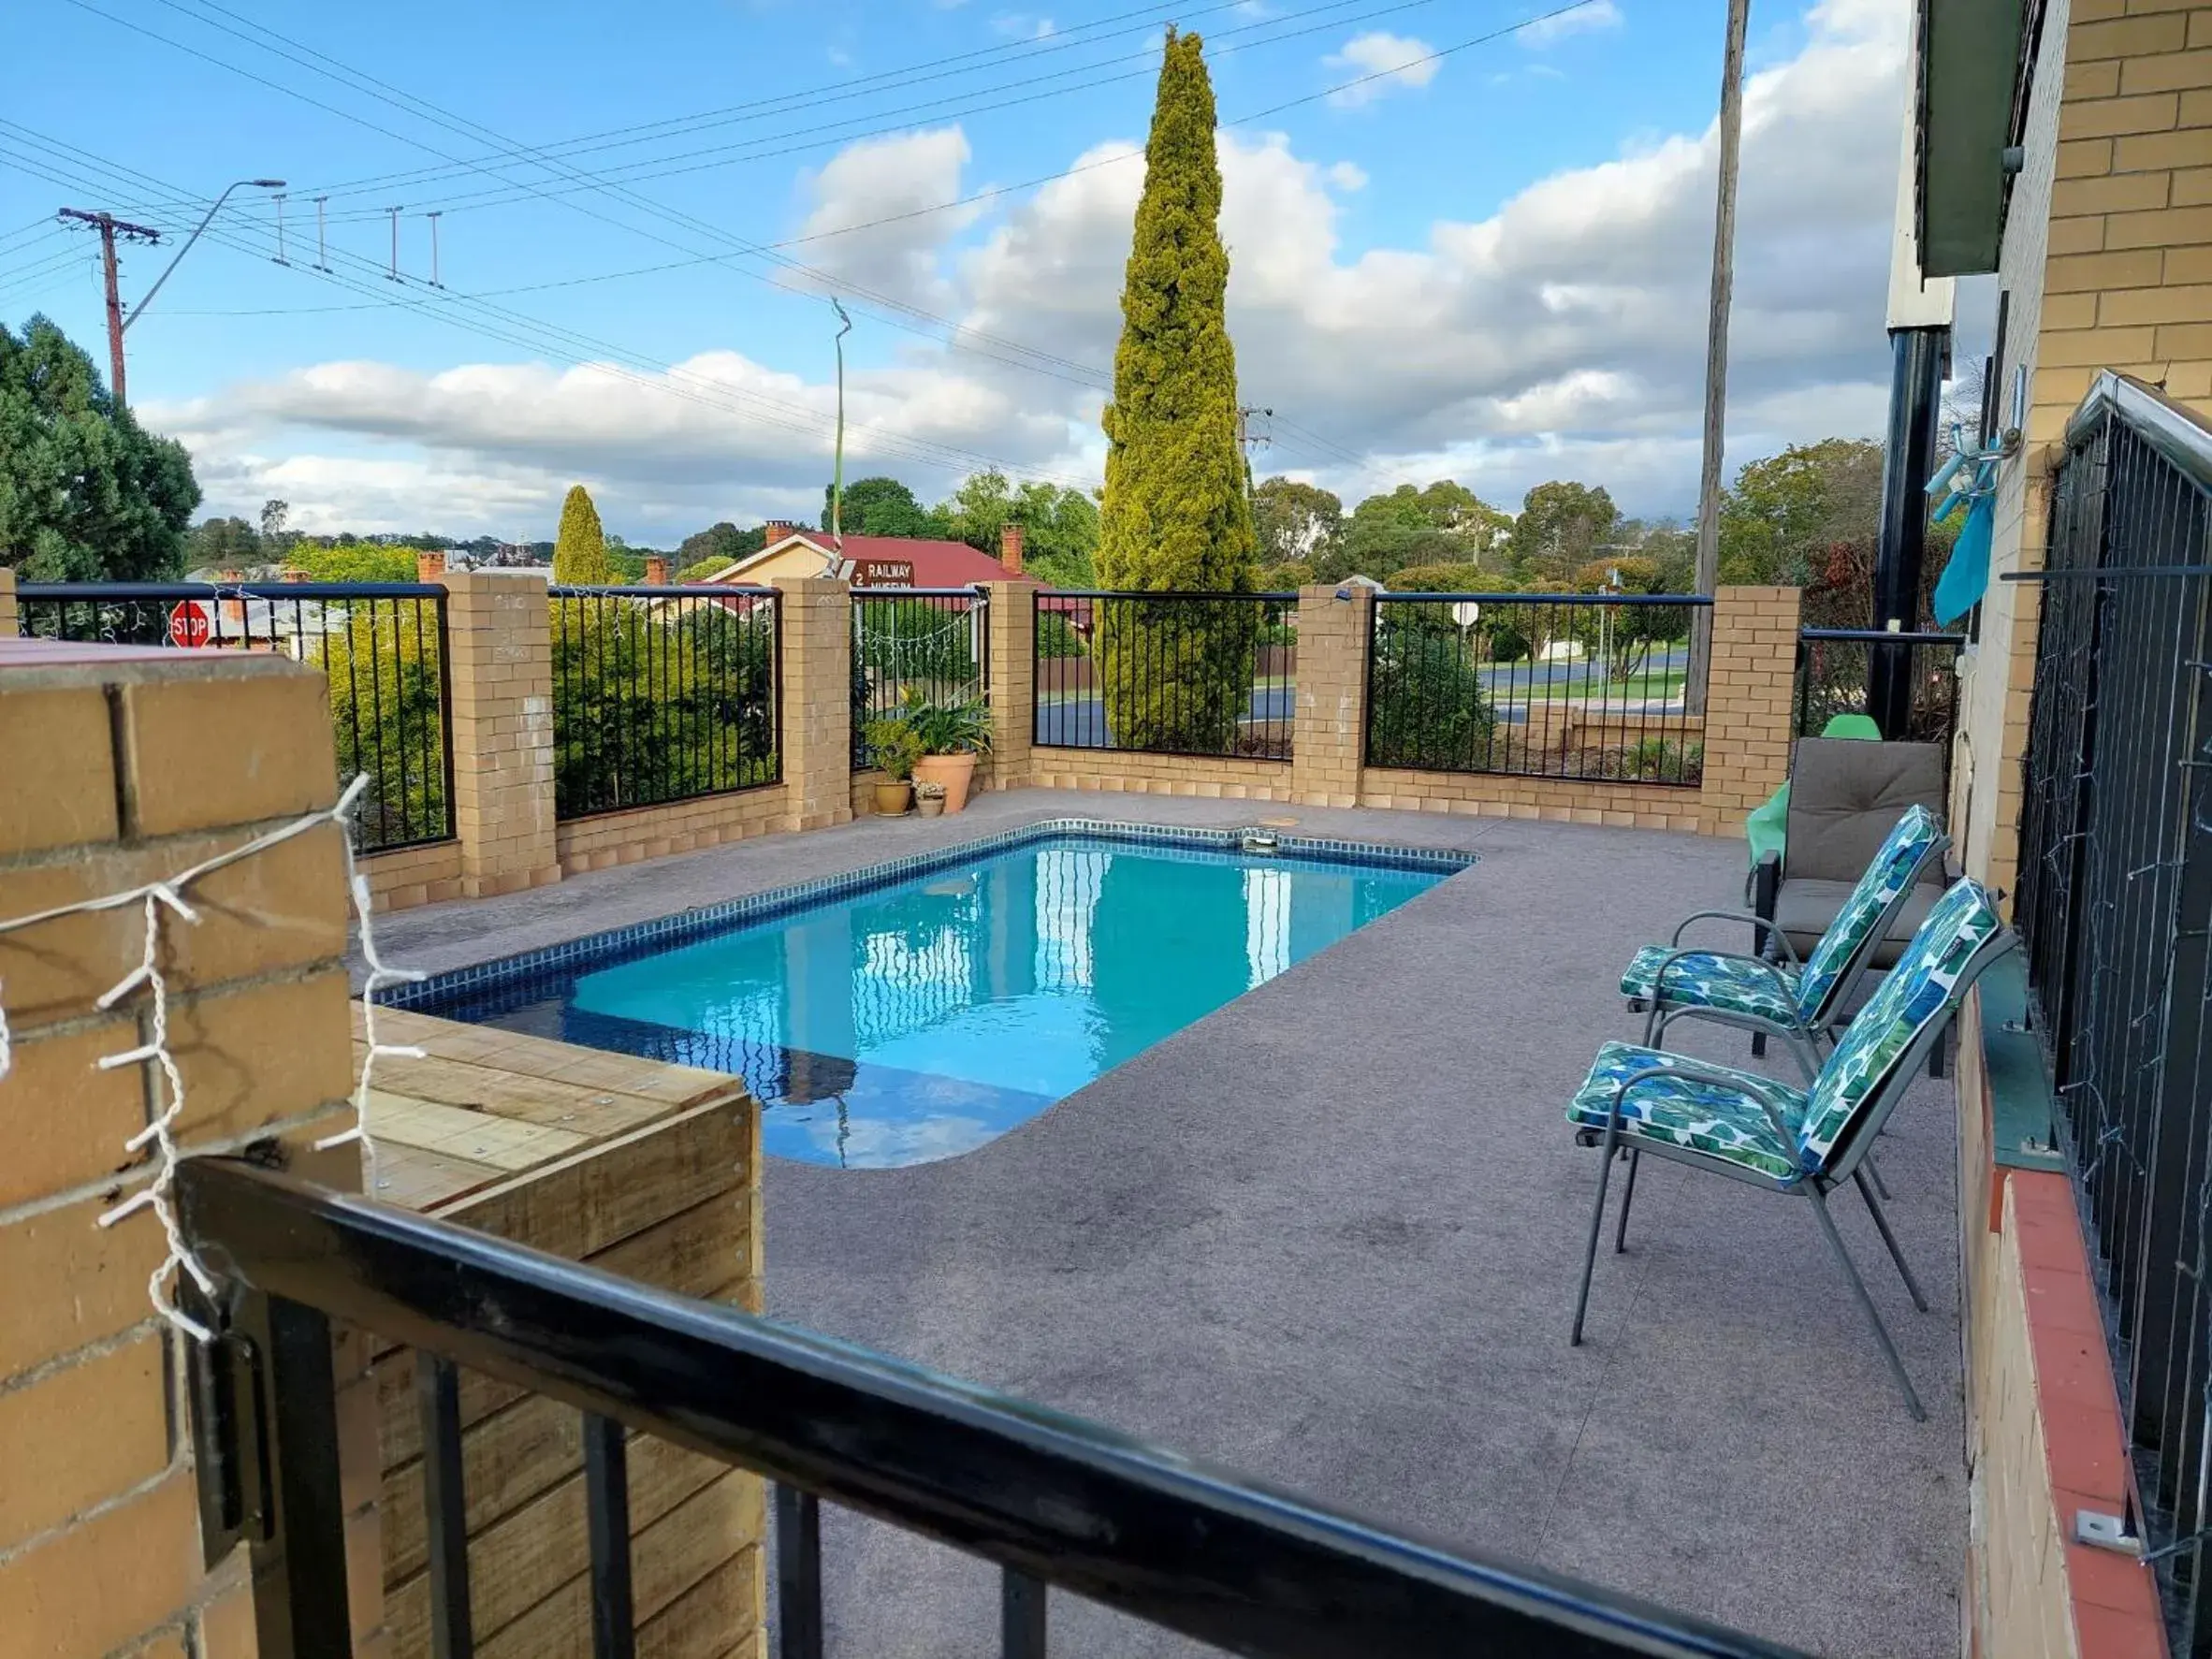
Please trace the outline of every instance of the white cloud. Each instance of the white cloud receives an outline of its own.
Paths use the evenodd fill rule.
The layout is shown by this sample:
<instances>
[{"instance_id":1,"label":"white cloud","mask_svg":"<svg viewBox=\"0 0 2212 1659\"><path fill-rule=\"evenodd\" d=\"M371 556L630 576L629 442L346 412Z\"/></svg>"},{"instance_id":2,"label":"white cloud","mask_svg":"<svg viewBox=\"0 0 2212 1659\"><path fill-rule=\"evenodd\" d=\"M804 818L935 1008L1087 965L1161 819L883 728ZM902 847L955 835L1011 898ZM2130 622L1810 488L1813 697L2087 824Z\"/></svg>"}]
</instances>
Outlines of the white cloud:
<instances>
[{"instance_id":1,"label":"white cloud","mask_svg":"<svg viewBox=\"0 0 2212 1659\"><path fill-rule=\"evenodd\" d=\"M1538 50L1569 36L1608 31L1621 26L1624 18L1612 0L1586 0L1583 4L1563 10L1556 10L1527 24L1516 32L1516 38L1526 47Z\"/></svg>"},{"instance_id":2,"label":"white cloud","mask_svg":"<svg viewBox=\"0 0 2212 1659\"><path fill-rule=\"evenodd\" d=\"M1231 251L1230 317L1244 396L1278 412L1273 463L1356 496L1407 479L1454 475L1509 506L1530 484L1562 475L1605 484L1632 512L1684 512L1694 501L1717 137L1710 126L1534 182L1482 219L1434 221L1420 237L1348 253L1338 238L1344 166L1300 156L1283 135L1223 133L1224 234ZM517 364L470 366L429 376L367 362L328 364L144 415L191 444L214 513L255 508L266 494L284 495L303 520L517 531L516 506L539 489L535 521L547 534L567 481L591 482L614 527L637 539L736 514L807 509L826 473L831 388L727 351L704 351L665 377ZM1730 465L1802 439L1879 432L1888 368L1882 327L1908 13L1903 0L1825 0L1807 15L1804 47L1747 83L1730 385ZM804 250L841 279L908 297L979 330L1102 370L1111 365L1131 222L1143 176L1133 142L1115 138L1076 158L1082 168L1017 201L972 245L954 214L929 214ZM936 444L1003 458L1015 467L1095 478L1100 453L1096 385L1026 372L987 357L923 346L850 378L853 464L898 473L926 496L946 489L965 465ZM807 182L805 225L825 228L959 196L967 141L950 128L850 147ZM1360 453L1363 466L1303 442L1286 421Z\"/></svg>"},{"instance_id":3,"label":"white cloud","mask_svg":"<svg viewBox=\"0 0 2212 1659\"><path fill-rule=\"evenodd\" d=\"M1332 67L1360 71L1361 79L1332 93L1327 100L1334 107L1350 109L1364 106L1399 86L1424 87L1433 80L1440 65L1432 47L1419 39L1376 31L1357 35L1323 62Z\"/></svg>"}]
</instances>

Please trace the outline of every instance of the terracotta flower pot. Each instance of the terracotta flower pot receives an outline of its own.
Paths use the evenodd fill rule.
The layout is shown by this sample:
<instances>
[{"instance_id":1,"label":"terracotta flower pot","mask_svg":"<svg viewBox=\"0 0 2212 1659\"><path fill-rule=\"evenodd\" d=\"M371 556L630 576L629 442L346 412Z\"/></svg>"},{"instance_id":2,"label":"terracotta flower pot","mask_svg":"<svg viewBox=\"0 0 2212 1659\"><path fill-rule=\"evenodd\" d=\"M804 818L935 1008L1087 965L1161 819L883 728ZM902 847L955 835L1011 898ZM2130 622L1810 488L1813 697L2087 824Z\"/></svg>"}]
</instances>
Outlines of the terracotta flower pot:
<instances>
[{"instance_id":1,"label":"terracotta flower pot","mask_svg":"<svg viewBox=\"0 0 2212 1659\"><path fill-rule=\"evenodd\" d=\"M878 781L873 787L873 798L876 815L899 816L907 813L911 804L911 783L907 780L885 780Z\"/></svg>"},{"instance_id":2,"label":"terracotta flower pot","mask_svg":"<svg viewBox=\"0 0 2212 1659\"><path fill-rule=\"evenodd\" d=\"M945 796L940 795L917 796L916 806L919 815L924 818L936 817L942 814L945 809Z\"/></svg>"},{"instance_id":3,"label":"terracotta flower pot","mask_svg":"<svg viewBox=\"0 0 2212 1659\"><path fill-rule=\"evenodd\" d=\"M917 761L914 768L916 779L940 783L945 789L945 813L950 814L960 812L964 808L978 758L973 752L924 756Z\"/></svg>"}]
</instances>

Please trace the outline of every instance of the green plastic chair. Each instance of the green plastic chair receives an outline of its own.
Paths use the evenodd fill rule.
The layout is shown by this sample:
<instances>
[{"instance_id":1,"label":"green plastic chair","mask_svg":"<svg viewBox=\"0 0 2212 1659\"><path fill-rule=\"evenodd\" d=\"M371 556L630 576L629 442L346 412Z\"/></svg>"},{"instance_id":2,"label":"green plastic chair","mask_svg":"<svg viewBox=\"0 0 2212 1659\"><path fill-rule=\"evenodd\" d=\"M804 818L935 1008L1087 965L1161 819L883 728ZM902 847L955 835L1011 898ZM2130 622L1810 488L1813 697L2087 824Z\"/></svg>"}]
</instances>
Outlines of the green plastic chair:
<instances>
[{"instance_id":1,"label":"green plastic chair","mask_svg":"<svg viewBox=\"0 0 2212 1659\"><path fill-rule=\"evenodd\" d=\"M1601 1162L1570 1342L1580 1345L1612 1161L1625 1150L1631 1167L1616 1235L1615 1252L1623 1251L1637 1163L1645 1153L1810 1201L1816 1224L1841 1265L1914 1419L1926 1416L1891 1339L1828 1212L1827 1194L1847 1182L1856 1186L1917 1309L1928 1307L1866 1174L1866 1159L1877 1135L1979 975L2016 944L1986 888L1962 879L1939 899L1898 962L1843 1033L1809 1088L1660 1049L1610 1041L1602 1047L1565 1112L1579 1142L1602 1147Z\"/></svg>"}]
</instances>

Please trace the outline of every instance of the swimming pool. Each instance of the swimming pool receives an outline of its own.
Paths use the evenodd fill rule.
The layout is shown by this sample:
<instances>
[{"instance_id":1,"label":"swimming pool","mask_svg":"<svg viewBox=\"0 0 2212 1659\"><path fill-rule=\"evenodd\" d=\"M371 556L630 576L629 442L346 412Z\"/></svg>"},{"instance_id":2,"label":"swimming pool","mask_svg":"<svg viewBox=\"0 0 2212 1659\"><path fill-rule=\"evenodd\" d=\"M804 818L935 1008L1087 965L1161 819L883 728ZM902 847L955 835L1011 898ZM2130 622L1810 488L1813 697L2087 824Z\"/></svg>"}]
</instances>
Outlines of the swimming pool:
<instances>
[{"instance_id":1,"label":"swimming pool","mask_svg":"<svg viewBox=\"0 0 2212 1659\"><path fill-rule=\"evenodd\" d=\"M387 998L429 1013L741 1074L763 1103L764 1147L785 1157L853 1168L886 1168L958 1156L1001 1134L1132 1056L1470 865L1471 855L1285 837L1273 853L1248 854L1230 832L1162 831L1061 821L435 977Z\"/></svg>"}]
</instances>

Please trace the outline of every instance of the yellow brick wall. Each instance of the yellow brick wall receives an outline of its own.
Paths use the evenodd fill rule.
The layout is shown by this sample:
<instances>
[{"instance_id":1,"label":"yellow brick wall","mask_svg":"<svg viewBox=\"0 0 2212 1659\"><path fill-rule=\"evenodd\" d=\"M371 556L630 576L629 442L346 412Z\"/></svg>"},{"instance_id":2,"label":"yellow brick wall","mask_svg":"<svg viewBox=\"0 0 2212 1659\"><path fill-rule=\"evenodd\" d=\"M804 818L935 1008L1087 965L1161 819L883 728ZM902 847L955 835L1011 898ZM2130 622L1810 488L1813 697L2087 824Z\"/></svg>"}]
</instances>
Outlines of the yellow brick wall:
<instances>
[{"instance_id":1,"label":"yellow brick wall","mask_svg":"<svg viewBox=\"0 0 2212 1659\"><path fill-rule=\"evenodd\" d=\"M1306 805L1348 807L1360 804L1365 745L1367 677L1366 666L1374 602L1369 590L1354 586L1342 600L1335 586L1318 585L1300 589L1297 626L1298 652L1294 694L1295 713L1291 797Z\"/></svg>"},{"instance_id":2,"label":"yellow brick wall","mask_svg":"<svg viewBox=\"0 0 2212 1659\"><path fill-rule=\"evenodd\" d=\"M556 841L560 866L566 875L679 853L793 828L788 783L732 793L710 795L658 806L563 821L557 825Z\"/></svg>"},{"instance_id":3,"label":"yellow brick wall","mask_svg":"<svg viewBox=\"0 0 2212 1659\"><path fill-rule=\"evenodd\" d=\"M457 839L366 856L358 861L360 871L370 886L373 907L379 911L403 910L460 896L463 858L460 842Z\"/></svg>"},{"instance_id":4,"label":"yellow brick wall","mask_svg":"<svg viewBox=\"0 0 2212 1659\"><path fill-rule=\"evenodd\" d=\"M849 822L852 816L850 782L851 749L851 620L849 587L841 581L822 578L784 578L775 584L779 593L781 766L785 800L780 829L813 830Z\"/></svg>"},{"instance_id":5,"label":"yellow brick wall","mask_svg":"<svg viewBox=\"0 0 2212 1659\"><path fill-rule=\"evenodd\" d=\"M550 608L543 572L480 571L445 575L455 822L461 852L460 891L469 897L512 893L559 880L553 783L553 718Z\"/></svg>"},{"instance_id":6,"label":"yellow brick wall","mask_svg":"<svg viewBox=\"0 0 2212 1659\"><path fill-rule=\"evenodd\" d=\"M2055 0L2047 12L2024 135L2027 165L2014 189L2001 257L2000 284L2011 297L2001 407L2009 408L2015 365L2031 372L2024 452L2002 468L1992 544L1992 574L2041 567L2047 530L2050 473L2066 421L2100 371L2119 370L2161 386L2178 401L2212 414L2212 9L2146 0ZM2016 883L2020 787L2040 593L2034 584L1992 581L1983 607L1980 642L1969 654L1954 772L1954 820L1966 869L2009 893Z\"/></svg>"},{"instance_id":7,"label":"yellow brick wall","mask_svg":"<svg viewBox=\"0 0 2212 1659\"><path fill-rule=\"evenodd\" d=\"M1198 757L1105 750L1038 748L1032 753L1029 781L1035 787L1263 801L1292 800L1292 762L1219 757Z\"/></svg>"},{"instance_id":8,"label":"yellow brick wall","mask_svg":"<svg viewBox=\"0 0 2212 1659\"><path fill-rule=\"evenodd\" d=\"M15 1030L14 1068L0 1085L0 1652L91 1659L117 1651L240 1659L253 1651L243 1554L202 1573L180 1343L153 1314L146 1280L163 1253L159 1224L145 1211L106 1230L95 1218L146 1175L144 1157L123 1149L154 1108L143 1070L95 1070L94 1060L145 1041L143 997L103 1014L94 1001L139 960L144 921L131 909L0 935L0 995ZM67 664L0 665L0 778L40 780L0 800L0 919L136 885L178 870L336 797L327 696L319 676L273 656L205 653L164 661L91 647ZM312 1153L310 1143L345 1123L352 1065L345 977L346 915L338 830L327 826L205 879L190 894L202 921L169 932L170 1037L186 1089L177 1135L190 1151L227 1151L270 1142L295 1171L333 1186L358 1186L357 1155ZM369 1588L351 1601L361 1652L375 1652L377 1517L371 1482L349 1525L348 1547ZM373 1429L365 1343L340 1343L341 1430Z\"/></svg>"}]
</instances>

